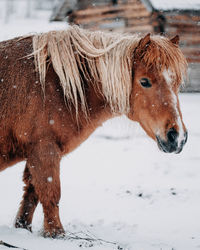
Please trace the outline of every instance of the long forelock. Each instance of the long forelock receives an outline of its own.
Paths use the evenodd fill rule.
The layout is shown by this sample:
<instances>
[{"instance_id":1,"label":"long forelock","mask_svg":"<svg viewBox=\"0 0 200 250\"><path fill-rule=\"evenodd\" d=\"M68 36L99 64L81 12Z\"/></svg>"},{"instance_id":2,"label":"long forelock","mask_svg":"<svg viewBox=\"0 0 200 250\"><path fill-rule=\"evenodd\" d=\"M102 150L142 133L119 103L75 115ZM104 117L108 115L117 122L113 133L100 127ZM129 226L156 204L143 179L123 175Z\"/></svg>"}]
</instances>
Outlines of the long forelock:
<instances>
[{"instance_id":1,"label":"long forelock","mask_svg":"<svg viewBox=\"0 0 200 250\"><path fill-rule=\"evenodd\" d=\"M187 62L182 52L178 46L174 44L168 39L164 37L158 36L151 36L151 41L145 52L142 56L142 59L146 67L150 70L154 69L159 72L163 74L167 71L170 72L171 77L173 77L173 83L179 85L183 83L187 76Z\"/></svg>"}]
</instances>

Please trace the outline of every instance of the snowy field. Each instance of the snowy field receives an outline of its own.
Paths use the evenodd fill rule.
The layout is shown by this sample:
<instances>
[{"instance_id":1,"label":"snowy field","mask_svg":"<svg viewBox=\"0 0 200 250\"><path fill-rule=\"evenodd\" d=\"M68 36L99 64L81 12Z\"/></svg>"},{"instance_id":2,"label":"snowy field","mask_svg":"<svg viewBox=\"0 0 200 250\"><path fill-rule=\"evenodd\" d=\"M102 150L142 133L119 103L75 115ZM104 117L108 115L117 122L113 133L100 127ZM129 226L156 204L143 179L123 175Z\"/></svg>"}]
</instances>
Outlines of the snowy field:
<instances>
[{"instance_id":1,"label":"snowy field","mask_svg":"<svg viewBox=\"0 0 200 250\"><path fill-rule=\"evenodd\" d=\"M13 224L18 207L21 200L23 187L22 178L24 163L18 164L0 173L0 239L10 244L30 250L73 250L85 248L94 250L200 250L200 110L200 94L181 94L180 99L184 120L189 132L189 139L182 153L178 155L172 154L165 154L159 151L156 144L136 125L122 119L116 119L108 122L100 128L84 143L76 150L61 161L62 198L60 204L61 219L68 236L73 237L78 236L83 238L88 237L95 240L91 242L81 240L57 240L45 239L40 236L43 217L41 206L37 208L33 222L33 233L23 230L14 228ZM64 28L67 24L48 24L43 18L36 20L16 20L8 23L0 22L0 40L32 32L60 28ZM0 250L8 248L0 245Z\"/></svg>"}]
</instances>

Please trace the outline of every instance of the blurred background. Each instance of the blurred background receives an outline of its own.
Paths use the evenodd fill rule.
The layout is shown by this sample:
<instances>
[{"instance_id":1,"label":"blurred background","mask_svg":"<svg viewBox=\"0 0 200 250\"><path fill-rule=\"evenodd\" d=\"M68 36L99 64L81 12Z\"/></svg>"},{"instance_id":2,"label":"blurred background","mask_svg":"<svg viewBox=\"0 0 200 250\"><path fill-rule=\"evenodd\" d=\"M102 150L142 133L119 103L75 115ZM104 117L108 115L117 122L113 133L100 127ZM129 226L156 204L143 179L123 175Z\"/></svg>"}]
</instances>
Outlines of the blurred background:
<instances>
[{"instance_id":1,"label":"blurred background","mask_svg":"<svg viewBox=\"0 0 200 250\"><path fill-rule=\"evenodd\" d=\"M181 47L189 63L189 72L188 83L182 91L196 92L200 92L200 85L199 81L200 77L200 0L135 0L0 0L0 27L1 29L0 40L3 40L28 33L35 32L40 32L47 31L51 29L61 29L66 28L68 23L80 25L81 27L94 30L98 29L111 31L124 32L137 32L145 34L149 32L152 33L161 34L172 37L178 34L181 39Z\"/></svg>"}]
</instances>

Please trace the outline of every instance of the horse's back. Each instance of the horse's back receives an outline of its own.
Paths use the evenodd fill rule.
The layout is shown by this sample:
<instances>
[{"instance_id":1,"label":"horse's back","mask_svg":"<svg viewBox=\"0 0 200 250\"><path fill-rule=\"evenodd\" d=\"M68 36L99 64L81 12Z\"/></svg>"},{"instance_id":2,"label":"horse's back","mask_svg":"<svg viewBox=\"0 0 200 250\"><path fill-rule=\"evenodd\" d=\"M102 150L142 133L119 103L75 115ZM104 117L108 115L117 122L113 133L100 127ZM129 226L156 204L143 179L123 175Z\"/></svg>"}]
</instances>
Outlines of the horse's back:
<instances>
[{"instance_id":1,"label":"horse's back","mask_svg":"<svg viewBox=\"0 0 200 250\"><path fill-rule=\"evenodd\" d=\"M24 57L32 53L33 48L32 47L32 37L19 37L17 38L16 38L5 41L0 42L0 54L1 62L0 60L1 76L2 74L2 69L4 69L6 71L14 66L15 66L16 72L18 67L18 62Z\"/></svg>"},{"instance_id":2,"label":"horse's back","mask_svg":"<svg viewBox=\"0 0 200 250\"><path fill-rule=\"evenodd\" d=\"M16 119L17 116L23 112L24 112L24 108L27 104L27 91L30 90L31 85L35 79L35 74L34 63L33 58L28 59L27 56L32 53L32 41L31 37L27 38L17 38L1 42L0 45L0 108L0 124L6 122L8 127L12 124L6 120L9 119Z\"/></svg>"}]
</instances>

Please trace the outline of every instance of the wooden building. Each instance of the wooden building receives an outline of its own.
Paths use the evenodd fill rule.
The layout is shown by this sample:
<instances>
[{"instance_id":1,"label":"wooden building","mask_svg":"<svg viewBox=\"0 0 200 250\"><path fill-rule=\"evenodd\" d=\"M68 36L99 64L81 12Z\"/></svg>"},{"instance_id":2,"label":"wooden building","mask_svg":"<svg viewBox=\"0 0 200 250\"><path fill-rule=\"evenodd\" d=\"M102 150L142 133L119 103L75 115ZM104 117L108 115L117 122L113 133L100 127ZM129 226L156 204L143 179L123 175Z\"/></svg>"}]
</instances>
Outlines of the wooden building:
<instances>
[{"instance_id":1,"label":"wooden building","mask_svg":"<svg viewBox=\"0 0 200 250\"><path fill-rule=\"evenodd\" d=\"M153 32L153 28L151 24L151 10L147 9L145 5L142 1L138 0L74 0L73 4L69 4L69 1L65 0L57 9L51 19L52 20L63 20L63 16L64 17L68 16L68 21L71 23L77 24L85 28L94 29L100 29L113 31L130 32L140 32L144 33L149 32ZM65 9L64 13L61 13L60 9L64 10Z\"/></svg>"},{"instance_id":2,"label":"wooden building","mask_svg":"<svg viewBox=\"0 0 200 250\"><path fill-rule=\"evenodd\" d=\"M112 31L125 32L153 33L160 33L169 37L171 37L177 34L181 37L181 47L190 65L190 70L189 79L192 84L187 86L187 90L200 91L200 0L121 0L63 0L55 9L51 18L52 21L59 21L66 20L70 23L77 24L84 28L95 29L100 29Z\"/></svg>"}]
</instances>

